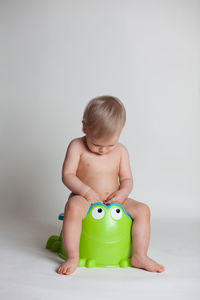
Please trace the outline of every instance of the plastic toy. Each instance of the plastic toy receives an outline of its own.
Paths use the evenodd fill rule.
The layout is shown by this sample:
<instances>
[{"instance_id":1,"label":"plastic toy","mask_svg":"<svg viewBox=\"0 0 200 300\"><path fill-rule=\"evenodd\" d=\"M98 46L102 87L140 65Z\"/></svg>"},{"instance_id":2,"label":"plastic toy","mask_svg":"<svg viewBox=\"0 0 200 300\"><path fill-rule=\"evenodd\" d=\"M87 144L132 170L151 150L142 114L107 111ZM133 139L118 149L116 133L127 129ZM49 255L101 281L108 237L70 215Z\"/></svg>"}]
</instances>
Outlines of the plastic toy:
<instances>
[{"instance_id":1,"label":"plastic toy","mask_svg":"<svg viewBox=\"0 0 200 300\"><path fill-rule=\"evenodd\" d=\"M79 252L79 267L86 267L90 268L95 267L120 267L125 268L131 266L130 262L131 252L131 243L132 239L131 235L131 231L133 219L126 213L122 205L118 203L113 203L108 206L99 202L92 205L88 211L87 215L82 222L82 231L80 239ZM58 253L60 257L66 260L66 256L62 236L62 229L60 235L61 236L52 236L47 240L46 248ZM59 214L59 220L64 220L64 214Z\"/></svg>"}]
</instances>

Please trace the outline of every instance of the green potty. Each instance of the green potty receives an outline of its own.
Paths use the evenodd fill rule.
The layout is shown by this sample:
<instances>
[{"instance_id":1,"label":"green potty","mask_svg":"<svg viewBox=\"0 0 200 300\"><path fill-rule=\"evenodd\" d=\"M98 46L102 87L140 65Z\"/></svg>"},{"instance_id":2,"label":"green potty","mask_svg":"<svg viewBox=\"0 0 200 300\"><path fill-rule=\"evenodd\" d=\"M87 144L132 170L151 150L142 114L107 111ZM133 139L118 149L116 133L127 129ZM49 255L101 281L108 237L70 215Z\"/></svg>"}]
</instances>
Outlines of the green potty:
<instances>
[{"instance_id":1,"label":"green potty","mask_svg":"<svg viewBox=\"0 0 200 300\"><path fill-rule=\"evenodd\" d=\"M79 252L79 267L86 267L90 268L95 267L121 267L125 268L131 266L130 260L131 254L131 243L132 245L131 231L133 220L126 212L123 207L123 206L118 203L113 203L108 206L100 202L99 202L92 205L88 211L87 215L82 222L82 231L80 239ZM62 230L59 236L52 236L48 239L46 247L53 251L58 253L60 257L66 260L66 256L62 236ZM60 221L64 219L64 214L60 214L59 217Z\"/></svg>"}]
</instances>

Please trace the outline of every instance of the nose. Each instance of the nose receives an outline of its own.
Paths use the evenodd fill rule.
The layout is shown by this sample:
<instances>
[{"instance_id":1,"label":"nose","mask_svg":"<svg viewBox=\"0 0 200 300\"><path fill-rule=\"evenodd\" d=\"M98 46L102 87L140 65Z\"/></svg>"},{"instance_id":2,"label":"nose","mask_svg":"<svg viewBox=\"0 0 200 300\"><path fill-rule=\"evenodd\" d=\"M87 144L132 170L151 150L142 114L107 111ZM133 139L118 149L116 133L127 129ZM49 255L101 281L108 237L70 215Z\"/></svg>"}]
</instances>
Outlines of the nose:
<instances>
[{"instance_id":1,"label":"nose","mask_svg":"<svg viewBox=\"0 0 200 300\"><path fill-rule=\"evenodd\" d=\"M106 148L102 147L99 148L99 153L103 154L104 153L106 152Z\"/></svg>"}]
</instances>

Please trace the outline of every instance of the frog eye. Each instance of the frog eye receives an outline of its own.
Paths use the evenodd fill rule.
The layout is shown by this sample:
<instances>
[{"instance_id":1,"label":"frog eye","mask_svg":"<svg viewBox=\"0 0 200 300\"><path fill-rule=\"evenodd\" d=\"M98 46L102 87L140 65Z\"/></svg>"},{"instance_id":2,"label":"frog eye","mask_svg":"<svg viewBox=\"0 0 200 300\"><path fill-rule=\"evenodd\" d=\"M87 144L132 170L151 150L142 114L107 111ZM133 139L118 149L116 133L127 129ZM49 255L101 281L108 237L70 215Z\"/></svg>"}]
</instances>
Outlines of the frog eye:
<instances>
[{"instance_id":1,"label":"frog eye","mask_svg":"<svg viewBox=\"0 0 200 300\"><path fill-rule=\"evenodd\" d=\"M102 207L95 207L92 212L92 217L93 215L94 219L102 219L104 217L105 213L105 212Z\"/></svg>"},{"instance_id":2,"label":"frog eye","mask_svg":"<svg viewBox=\"0 0 200 300\"><path fill-rule=\"evenodd\" d=\"M116 207L111 210L111 215L113 219L118 220L122 217L122 210L119 208Z\"/></svg>"}]
</instances>

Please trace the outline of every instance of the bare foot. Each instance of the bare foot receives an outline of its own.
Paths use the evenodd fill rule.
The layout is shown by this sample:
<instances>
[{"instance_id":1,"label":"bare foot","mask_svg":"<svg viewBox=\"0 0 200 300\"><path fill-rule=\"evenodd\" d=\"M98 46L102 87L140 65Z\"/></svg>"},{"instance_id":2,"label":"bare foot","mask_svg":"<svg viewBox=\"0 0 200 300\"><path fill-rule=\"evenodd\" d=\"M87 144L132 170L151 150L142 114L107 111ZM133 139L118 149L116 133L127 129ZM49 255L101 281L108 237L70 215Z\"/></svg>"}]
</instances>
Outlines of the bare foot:
<instances>
[{"instance_id":1,"label":"bare foot","mask_svg":"<svg viewBox=\"0 0 200 300\"><path fill-rule=\"evenodd\" d=\"M71 257L73 258L68 258L65 262L61 264L59 268L57 269L57 273L67 275L69 275L75 271L79 263L79 257Z\"/></svg>"},{"instance_id":2,"label":"bare foot","mask_svg":"<svg viewBox=\"0 0 200 300\"><path fill-rule=\"evenodd\" d=\"M165 269L165 267L159 264L153 260L151 259L147 256L134 255L131 259L131 263L133 266L134 267L144 269L151 272L159 272L159 273L164 271Z\"/></svg>"}]
</instances>

